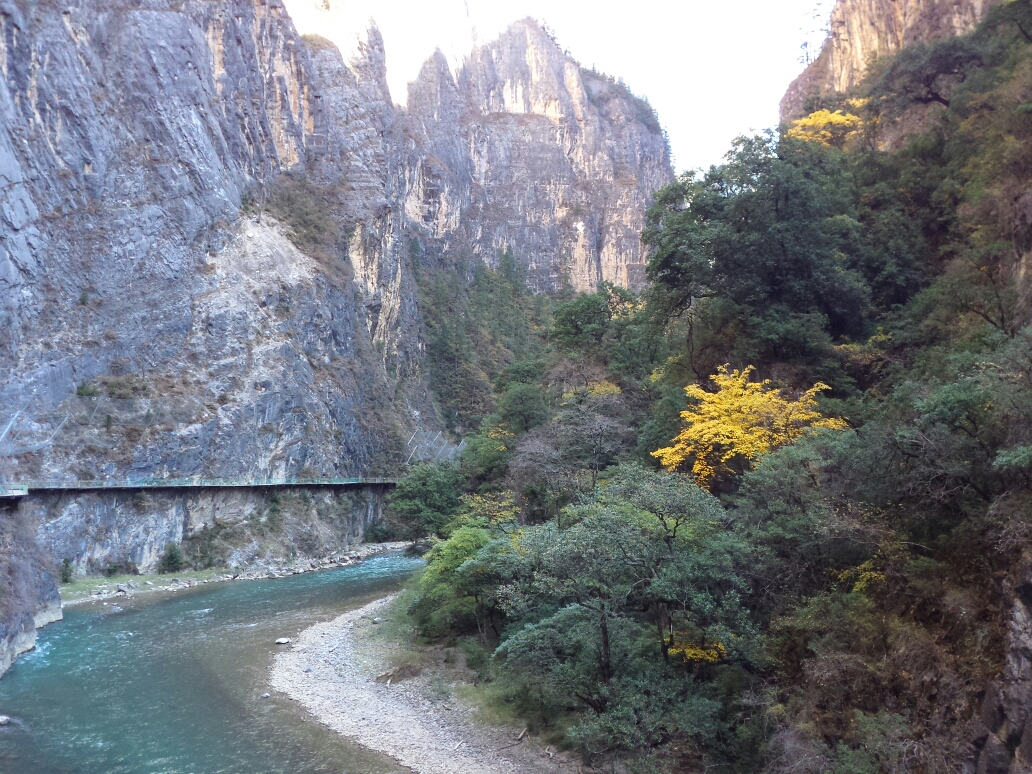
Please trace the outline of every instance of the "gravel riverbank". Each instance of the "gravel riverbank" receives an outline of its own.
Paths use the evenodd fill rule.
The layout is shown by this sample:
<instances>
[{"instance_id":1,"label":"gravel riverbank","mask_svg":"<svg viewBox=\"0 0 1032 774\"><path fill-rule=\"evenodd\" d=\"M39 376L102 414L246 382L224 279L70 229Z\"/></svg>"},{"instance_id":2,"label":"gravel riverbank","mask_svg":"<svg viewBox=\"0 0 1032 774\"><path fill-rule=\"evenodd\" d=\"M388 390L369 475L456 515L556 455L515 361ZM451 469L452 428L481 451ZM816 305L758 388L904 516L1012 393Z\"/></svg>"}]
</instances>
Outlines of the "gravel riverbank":
<instances>
[{"instance_id":1,"label":"gravel riverbank","mask_svg":"<svg viewBox=\"0 0 1032 774\"><path fill-rule=\"evenodd\" d=\"M204 584L231 581L264 580L345 566L356 563L376 554L407 548L411 543L405 542L361 544L349 550L318 560L308 560L287 565L270 564L250 567L245 570L230 572L216 570L202 573L186 572L175 575L143 575L113 580L99 580L89 588L69 594L67 587L62 587L62 608L86 603L127 597L142 593L161 591L176 591Z\"/></svg>"},{"instance_id":2,"label":"gravel riverbank","mask_svg":"<svg viewBox=\"0 0 1032 774\"><path fill-rule=\"evenodd\" d=\"M489 727L476 723L473 713L455 700L436 697L425 679L418 677L392 684L376 678L388 669L384 644L370 637L376 615L383 615L392 597L388 597L303 631L288 649L276 655L271 668L271 686L301 704L324 725L366 747L384 753L419 774L571 774L578 771L578 765L527 738L516 739L520 729Z\"/></svg>"}]
</instances>

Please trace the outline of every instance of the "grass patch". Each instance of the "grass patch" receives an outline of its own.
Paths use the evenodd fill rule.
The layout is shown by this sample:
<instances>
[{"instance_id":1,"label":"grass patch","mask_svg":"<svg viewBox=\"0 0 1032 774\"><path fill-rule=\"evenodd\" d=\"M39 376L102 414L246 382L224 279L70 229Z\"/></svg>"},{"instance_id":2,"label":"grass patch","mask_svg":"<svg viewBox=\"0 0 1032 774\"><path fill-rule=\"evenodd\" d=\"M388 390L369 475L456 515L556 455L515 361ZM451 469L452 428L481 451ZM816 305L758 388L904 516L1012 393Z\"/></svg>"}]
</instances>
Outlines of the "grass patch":
<instances>
[{"instance_id":1,"label":"grass patch","mask_svg":"<svg viewBox=\"0 0 1032 774\"><path fill-rule=\"evenodd\" d=\"M210 580L220 575L231 573L231 570L221 568L196 571L185 571L170 575L119 575L108 577L74 578L69 583L60 585L61 598L66 602L90 597L95 591L104 592L115 592L118 585L133 582L139 585L137 591L162 589L170 586L173 578L188 581ZM145 586L147 580L153 581L154 586Z\"/></svg>"}]
</instances>

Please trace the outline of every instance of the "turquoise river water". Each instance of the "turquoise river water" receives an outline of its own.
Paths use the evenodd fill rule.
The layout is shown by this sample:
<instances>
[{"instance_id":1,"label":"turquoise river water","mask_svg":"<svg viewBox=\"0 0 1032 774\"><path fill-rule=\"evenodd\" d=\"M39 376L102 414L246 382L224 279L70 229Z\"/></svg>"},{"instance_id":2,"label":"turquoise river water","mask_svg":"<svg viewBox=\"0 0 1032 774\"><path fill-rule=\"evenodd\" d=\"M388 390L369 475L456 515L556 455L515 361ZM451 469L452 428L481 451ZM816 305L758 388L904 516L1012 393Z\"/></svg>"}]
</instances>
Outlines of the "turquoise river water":
<instances>
[{"instance_id":1,"label":"turquoise river water","mask_svg":"<svg viewBox=\"0 0 1032 774\"><path fill-rule=\"evenodd\" d=\"M157 592L106 605L96 603L65 609L65 620L41 630L36 650L20 658L0 682L0 713L12 716L13 723L0 729L0 774L399 774L406 771L392 760L352 744L318 724L300 707L276 693L266 700L269 661L278 648L273 641L354 608L398 588L420 561L397 555L383 555L354 566L273 580L209 584L178 592Z\"/></svg>"}]
</instances>

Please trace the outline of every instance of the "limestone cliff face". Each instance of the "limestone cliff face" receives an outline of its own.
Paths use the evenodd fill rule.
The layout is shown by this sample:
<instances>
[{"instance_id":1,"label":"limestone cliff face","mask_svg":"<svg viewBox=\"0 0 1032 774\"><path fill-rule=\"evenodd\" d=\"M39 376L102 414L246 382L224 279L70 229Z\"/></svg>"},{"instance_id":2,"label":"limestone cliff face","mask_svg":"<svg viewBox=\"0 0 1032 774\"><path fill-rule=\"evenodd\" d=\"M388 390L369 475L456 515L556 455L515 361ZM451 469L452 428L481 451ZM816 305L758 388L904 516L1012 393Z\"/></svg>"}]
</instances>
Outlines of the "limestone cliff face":
<instances>
[{"instance_id":1,"label":"limestone cliff face","mask_svg":"<svg viewBox=\"0 0 1032 774\"><path fill-rule=\"evenodd\" d=\"M808 98L817 95L847 92L861 81L871 60L900 50L907 45L945 38L972 31L996 0L838 0L833 9L830 21L830 34L818 58L793 82L781 103L781 120L786 121L803 116Z\"/></svg>"},{"instance_id":2,"label":"limestone cliff face","mask_svg":"<svg viewBox=\"0 0 1032 774\"><path fill-rule=\"evenodd\" d=\"M652 110L618 83L580 67L531 19L512 25L497 41L477 49L453 79L443 55L431 58L409 90L407 120L423 146L409 156L406 215L426 233L431 252L463 243L489 263L507 246L527 265L530 284L537 290L554 290L567 282L578 290L593 290L601 280L637 287L644 281L644 257L639 238L651 192L673 180L667 144Z\"/></svg>"},{"instance_id":3,"label":"limestone cliff face","mask_svg":"<svg viewBox=\"0 0 1032 774\"><path fill-rule=\"evenodd\" d=\"M278 0L180 3L83 1L66 7L9 2L0 7L1 58L6 76L0 88L0 174L5 180L0 211L0 396L4 417L27 406L43 432L68 416L61 442L3 472L14 478L162 476L277 477L308 467L329 474L366 473L394 437L383 421L393 388L368 334L356 288L289 243L280 224L241 217L243 202L276 174L305 166L317 120L310 57ZM96 414L75 402L79 385L99 393Z\"/></svg>"}]
</instances>

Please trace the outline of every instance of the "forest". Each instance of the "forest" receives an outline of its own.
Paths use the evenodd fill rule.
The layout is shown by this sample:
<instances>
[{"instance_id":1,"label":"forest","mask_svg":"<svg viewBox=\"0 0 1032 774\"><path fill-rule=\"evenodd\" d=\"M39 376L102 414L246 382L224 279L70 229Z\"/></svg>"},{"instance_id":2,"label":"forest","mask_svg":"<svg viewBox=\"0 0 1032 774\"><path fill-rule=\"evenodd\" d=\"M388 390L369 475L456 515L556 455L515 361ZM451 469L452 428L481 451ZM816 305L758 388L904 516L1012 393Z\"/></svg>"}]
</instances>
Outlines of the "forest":
<instances>
[{"instance_id":1,"label":"forest","mask_svg":"<svg viewBox=\"0 0 1032 774\"><path fill-rule=\"evenodd\" d=\"M424 541L427 567L411 585L407 615L423 641L459 644L482 683L533 730L591 760L619 759L633 771L819 772L958 771L972 742L971 720L1004 660L1011 600L1032 588L1032 335L1028 267L1032 228L1032 12L1026 2L999 5L973 34L909 49L875 65L856 92L809 105L810 115L775 132L738 139L719 166L684 176L656 194L642 238L649 251L648 286L639 293L604 283L594 294L530 295L511 251L493 268L460 257L443 266L418 266L431 384L449 431L467 443L459 464L415 466L395 489L382 535Z\"/></svg>"}]
</instances>

